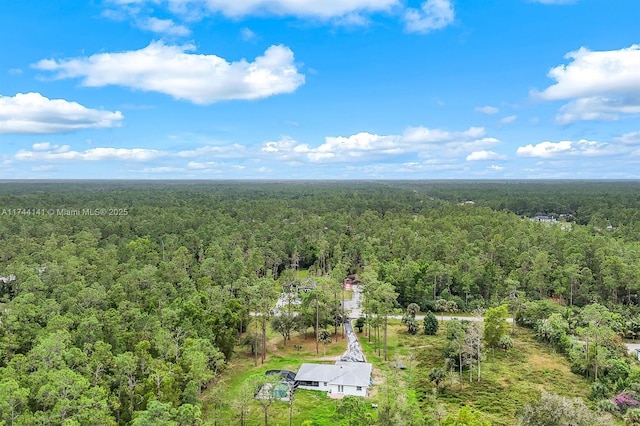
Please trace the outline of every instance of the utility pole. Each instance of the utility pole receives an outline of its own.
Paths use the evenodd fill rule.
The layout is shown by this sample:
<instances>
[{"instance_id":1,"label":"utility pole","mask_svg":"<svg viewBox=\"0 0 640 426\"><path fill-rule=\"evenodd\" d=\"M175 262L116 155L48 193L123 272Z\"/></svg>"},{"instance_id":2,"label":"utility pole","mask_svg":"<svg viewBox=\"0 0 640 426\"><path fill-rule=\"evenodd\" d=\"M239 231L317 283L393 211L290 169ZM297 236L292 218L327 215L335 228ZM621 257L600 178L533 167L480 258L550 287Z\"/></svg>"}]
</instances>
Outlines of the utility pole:
<instances>
[{"instance_id":1,"label":"utility pole","mask_svg":"<svg viewBox=\"0 0 640 426\"><path fill-rule=\"evenodd\" d=\"M315 330L316 350L316 354L319 354L319 344L318 340L319 336L319 315L318 298L317 287L316 289L316 325Z\"/></svg>"},{"instance_id":2,"label":"utility pole","mask_svg":"<svg viewBox=\"0 0 640 426\"><path fill-rule=\"evenodd\" d=\"M344 340L345 336L345 328L344 326L346 318L345 317L345 296L344 283L343 281L342 288L342 322L341 326L342 330L342 337ZM353 291L352 293L352 301L353 299Z\"/></svg>"}]
</instances>

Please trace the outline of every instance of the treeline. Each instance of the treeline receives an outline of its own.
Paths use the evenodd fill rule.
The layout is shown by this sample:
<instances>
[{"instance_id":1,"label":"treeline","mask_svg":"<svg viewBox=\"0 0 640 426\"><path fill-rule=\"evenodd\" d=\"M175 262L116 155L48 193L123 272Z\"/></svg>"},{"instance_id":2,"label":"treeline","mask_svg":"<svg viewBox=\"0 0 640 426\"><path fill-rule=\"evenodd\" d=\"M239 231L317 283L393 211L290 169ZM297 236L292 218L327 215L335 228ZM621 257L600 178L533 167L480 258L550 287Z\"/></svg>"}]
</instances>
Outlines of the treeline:
<instances>
[{"instance_id":1,"label":"treeline","mask_svg":"<svg viewBox=\"0 0 640 426\"><path fill-rule=\"evenodd\" d=\"M560 303L581 307L596 301L617 311L637 312L640 243L590 226L564 226L533 223L512 212L445 200L426 183L352 182L222 182L82 182L36 183L5 183L0 189L0 317L0 418L8 424L64 424L144 424L163 417L180 424L199 424L199 395L203 388L214 383L249 323L249 310L259 311L257 295L267 295L266 288L279 289L292 269L308 269L311 276L331 276L337 283L342 275L374 268L377 282L390 286L402 308L416 302L422 310L435 308L436 300L454 301L460 311L492 306L517 293L523 300L555 298ZM622 188L627 204L633 206L635 194ZM83 215L84 209L100 212L96 215ZM463 184L454 191L470 191ZM80 213L59 214L58 210Z\"/></svg>"},{"instance_id":2,"label":"treeline","mask_svg":"<svg viewBox=\"0 0 640 426\"><path fill-rule=\"evenodd\" d=\"M412 188L433 198L456 202L472 201L478 205L489 207L496 210L506 210L521 216L532 217L538 215L547 215L581 224L605 228L609 225L617 229L624 228L624 232L618 234L623 237L636 239L640 238L640 198L637 194L640 189L640 181L599 181L579 180L553 181L444 181L422 182L396 182L394 186Z\"/></svg>"}]
</instances>

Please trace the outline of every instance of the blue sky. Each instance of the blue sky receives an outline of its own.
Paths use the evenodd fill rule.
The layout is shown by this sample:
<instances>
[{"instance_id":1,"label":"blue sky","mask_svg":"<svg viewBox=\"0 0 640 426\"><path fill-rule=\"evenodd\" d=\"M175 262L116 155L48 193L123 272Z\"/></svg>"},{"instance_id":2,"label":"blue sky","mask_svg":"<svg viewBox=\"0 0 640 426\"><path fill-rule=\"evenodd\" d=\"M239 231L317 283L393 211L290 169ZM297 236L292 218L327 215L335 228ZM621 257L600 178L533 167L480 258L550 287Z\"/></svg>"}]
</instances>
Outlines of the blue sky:
<instances>
[{"instance_id":1,"label":"blue sky","mask_svg":"<svg viewBox=\"0 0 640 426\"><path fill-rule=\"evenodd\" d=\"M423 0L93 0L33 0L3 4L0 25L3 33L0 58L0 179L97 178L158 179L437 179L640 178L640 3L636 0Z\"/></svg>"}]
</instances>

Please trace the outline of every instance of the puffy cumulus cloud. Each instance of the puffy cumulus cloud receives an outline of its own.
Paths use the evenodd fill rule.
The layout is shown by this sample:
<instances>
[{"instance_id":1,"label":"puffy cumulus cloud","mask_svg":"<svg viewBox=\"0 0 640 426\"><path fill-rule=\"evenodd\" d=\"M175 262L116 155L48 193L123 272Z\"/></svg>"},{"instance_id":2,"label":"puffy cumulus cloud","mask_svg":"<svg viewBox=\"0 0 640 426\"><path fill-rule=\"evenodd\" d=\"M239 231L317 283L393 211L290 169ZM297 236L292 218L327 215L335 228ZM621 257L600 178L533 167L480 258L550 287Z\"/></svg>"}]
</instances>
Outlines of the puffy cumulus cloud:
<instances>
[{"instance_id":1,"label":"puffy cumulus cloud","mask_svg":"<svg viewBox=\"0 0 640 426\"><path fill-rule=\"evenodd\" d=\"M368 153L385 154L399 154L405 152L406 148L400 141L400 137L395 135L387 136L382 136L365 132L363 132L347 137L326 137L325 142L307 154L310 161L321 161L347 159L352 160L363 156Z\"/></svg>"},{"instance_id":2,"label":"puffy cumulus cloud","mask_svg":"<svg viewBox=\"0 0 640 426\"><path fill-rule=\"evenodd\" d=\"M486 105L488 106L475 107L475 111L485 114L490 115L496 114L500 111L499 108L492 106Z\"/></svg>"},{"instance_id":3,"label":"puffy cumulus cloud","mask_svg":"<svg viewBox=\"0 0 640 426\"><path fill-rule=\"evenodd\" d=\"M462 132L453 132L437 129L433 129L422 126L417 127L409 127L403 134L402 139L408 142L433 143L439 143L482 138L485 134L485 129L482 127L471 127L467 130Z\"/></svg>"},{"instance_id":4,"label":"puffy cumulus cloud","mask_svg":"<svg viewBox=\"0 0 640 426\"><path fill-rule=\"evenodd\" d=\"M420 33L424 34L436 30L441 29L453 23L455 16L455 12L452 4L450 0L426 0L421 5L420 9L408 8L404 14L405 27L408 32Z\"/></svg>"},{"instance_id":5,"label":"puffy cumulus cloud","mask_svg":"<svg viewBox=\"0 0 640 426\"><path fill-rule=\"evenodd\" d=\"M337 18L353 14L387 11L400 4L399 0L259 0L129 0L111 0L111 2L126 8L139 7L146 4L162 5L174 13L190 20L200 19L209 14L220 14L230 17L237 18L252 15L263 15L292 16L308 18L325 19Z\"/></svg>"},{"instance_id":6,"label":"puffy cumulus cloud","mask_svg":"<svg viewBox=\"0 0 640 426\"><path fill-rule=\"evenodd\" d=\"M467 161L476 161L497 160L505 160L508 158L505 156L497 153L493 151L482 150L484 151L475 151L468 155L466 158Z\"/></svg>"},{"instance_id":7,"label":"puffy cumulus cloud","mask_svg":"<svg viewBox=\"0 0 640 426\"><path fill-rule=\"evenodd\" d=\"M310 150L307 144L301 144L292 138L284 135L280 140L267 142L261 147L261 151L270 155L275 155L279 158L285 160L296 160L303 154L308 153Z\"/></svg>"},{"instance_id":8,"label":"puffy cumulus cloud","mask_svg":"<svg viewBox=\"0 0 640 426\"><path fill-rule=\"evenodd\" d=\"M628 48L608 51L592 51L583 47L576 51L568 53L565 57L572 61L568 64L558 66L550 70L548 76L557 82L540 93L532 92L534 96L546 100L572 100L562 108L556 118L559 123L564 124L580 120L618 120L621 114L635 114L640 113L640 75L637 71L640 67L640 45L633 45Z\"/></svg>"},{"instance_id":9,"label":"puffy cumulus cloud","mask_svg":"<svg viewBox=\"0 0 640 426\"><path fill-rule=\"evenodd\" d=\"M305 76L299 73L294 62L294 54L288 47L280 45L269 47L262 56L257 57L252 63L244 59L234 62L229 62L219 56L187 53L195 48L191 45L168 45L162 42L153 42L148 46L139 50L116 53L103 53L81 58L60 60L48 59L40 61L33 66L41 70L53 72L56 79L73 78L83 78L82 85L94 87L113 85L118 85L140 90L158 92L170 95L177 99L187 100L197 104L207 104L228 100L254 100L294 91L305 82Z\"/></svg>"},{"instance_id":10,"label":"puffy cumulus cloud","mask_svg":"<svg viewBox=\"0 0 640 426\"><path fill-rule=\"evenodd\" d=\"M0 133L44 134L51 133L63 133L90 128L106 128L119 126L124 117L120 111L113 112L88 108L78 103L60 99L50 99L38 93L19 93L12 97L0 96Z\"/></svg>"},{"instance_id":11,"label":"puffy cumulus cloud","mask_svg":"<svg viewBox=\"0 0 640 426\"><path fill-rule=\"evenodd\" d=\"M554 142L546 141L535 145L531 144L524 146L518 148L516 152L518 156L525 157L545 158L546 159L564 156L594 156L609 155L614 153L609 144L584 139L577 141L566 141Z\"/></svg>"},{"instance_id":12,"label":"puffy cumulus cloud","mask_svg":"<svg viewBox=\"0 0 640 426\"><path fill-rule=\"evenodd\" d=\"M461 132L452 132L424 127L409 127L402 134L392 135L382 135L366 132L362 132L349 136L334 136L326 137L323 143L316 146L301 143L289 137L285 137L278 141L266 142L261 149L263 153L276 156L281 159L296 160L304 160L312 162L348 162L356 160L367 160L405 155L416 155L424 157L434 156L447 157L464 156L474 151L484 149L495 145L500 141L494 138L484 137L486 131L482 127L473 127Z\"/></svg>"},{"instance_id":13,"label":"puffy cumulus cloud","mask_svg":"<svg viewBox=\"0 0 640 426\"><path fill-rule=\"evenodd\" d=\"M543 99L553 100L595 96L600 96L604 93L627 93L631 91L637 93L640 89L640 75L637 71L640 67L640 45L632 45L631 47L618 50L606 51L591 51L583 47L576 51L568 53L565 58L574 60L569 64L556 67L549 72L549 77L555 79L556 83L543 91L540 95Z\"/></svg>"}]
</instances>

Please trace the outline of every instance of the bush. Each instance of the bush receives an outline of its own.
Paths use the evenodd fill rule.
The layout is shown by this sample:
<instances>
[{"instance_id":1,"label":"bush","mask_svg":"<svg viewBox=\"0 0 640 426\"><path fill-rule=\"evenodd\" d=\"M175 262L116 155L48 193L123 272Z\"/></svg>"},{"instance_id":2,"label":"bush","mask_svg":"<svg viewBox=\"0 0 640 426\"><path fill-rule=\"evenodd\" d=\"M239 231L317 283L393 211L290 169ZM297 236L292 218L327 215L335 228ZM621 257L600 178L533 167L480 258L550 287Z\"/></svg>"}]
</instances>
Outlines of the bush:
<instances>
[{"instance_id":1,"label":"bush","mask_svg":"<svg viewBox=\"0 0 640 426\"><path fill-rule=\"evenodd\" d=\"M622 392L610 400L615 405L621 413L625 413L629 408L636 408L640 404L639 401L634 398L626 392Z\"/></svg>"},{"instance_id":2,"label":"bush","mask_svg":"<svg viewBox=\"0 0 640 426\"><path fill-rule=\"evenodd\" d=\"M435 305L433 300L427 300L429 301L425 301L420 305L423 306L423 309L426 313L427 311L431 312L435 312Z\"/></svg>"},{"instance_id":3,"label":"bush","mask_svg":"<svg viewBox=\"0 0 640 426\"><path fill-rule=\"evenodd\" d=\"M631 371L629 365L623 361L617 359L613 359L609 361L609 365L605 372L606 377L611 383L615 383L619 380L627 380Z\"/></svg>"},{"instance_id":4,"label":"bush","mask_svg":"<svg viewBox=\"0 0 640 426\"><path fill-rule=\"evenodd\" d=\"M448 300L455 302L459 311L466 311L467 309L467 305L464 300L461 297L457 296L450 296Z\"/></svg>"},{"instance_id":5,"label":"bush","mask_svg":"<svg viewBox=\"0 0 640 426\"><path fill-rule=\"evenodd\" d=\"M425 313L423 322L424 326L424 331L426 335L436 335L439 325L437 320L434 314L430 311Z\"/></svg>"},{"instance_id":6,"label":"bush","mask_svg":"<svg viewBox=\"0 0 640 426\"><path fill-rule=\"evenodd\" d=\"M612 413L614 414L618 413L618 407L615 403L608 399L604 399L599 401L598 400L597 406L598 410L604 412Z\"/></svg>"},{"instance_id":7,"label":"bush","mask_svg":"<svg viewBox=\"0 0 640 426\"><path fill-rule=\"evenodd\" d=\"M419 324L414 318L410 318L406 321L405 325L407 326L407 332L411 335L416 335L419 329ZM437 325L437 320L436 323Z\"/></svg>"},{"instance_id":8,"label":"bush","mask_svg":"<svg viewBox=\"0 0 640 426\"><path fill-rule=\"evenodd\" d=\"M613 424L613 420L610 415L603 413L597 413L589 409L580 398L568 398L549 393L543 391L540 399L523 407L518 417L518 424L524 426L554 425L561 426L597 426Z\"/></svg>"},{"instance_id":9,"label":"bush","mask_svg":"<svg viewBox=\"0 0 640 426\"><path fill-rule=\"evenodd\" d=\"M640 426L640 409L629 409L624 417L625 425L630 426Z\"/></svg>"},{"instance_id":10,"label":"bush","mask_svg":"<svg viewBox=\"0 0 640 426\"><path fill-rule=\"evenodd\" d=\"M514 347L514 343L510 336L505 335L501 337L498 343L498 347L506 351Z\"/></svg>"},{"instance_id":11,"label":"bush","mask_svg":"<svg viewBox=\"0 0 640 426\"><path fill-rule=\"evenodd\" d=\"M549 300L540 300L538 301L533 301L525 303L524 307L518 311L518 313L515 319L517 324L518 325L529 328L533 328L537 321L547 319L554 313L559 313L562 311L562 307L554 302Z\"/></svg>"},{"instance_id":12,"label":"bush","mask_svg":"<svg viewBox=\"0 0 640 426\"><path fill-rule=\"evenodd\" d=\"M591 392L590 397L592 400L596 400L600 399L605 398L608 392L608 389L606 385L600 381L597 381L591 384Z\"/></svg>"}]
</instances>

